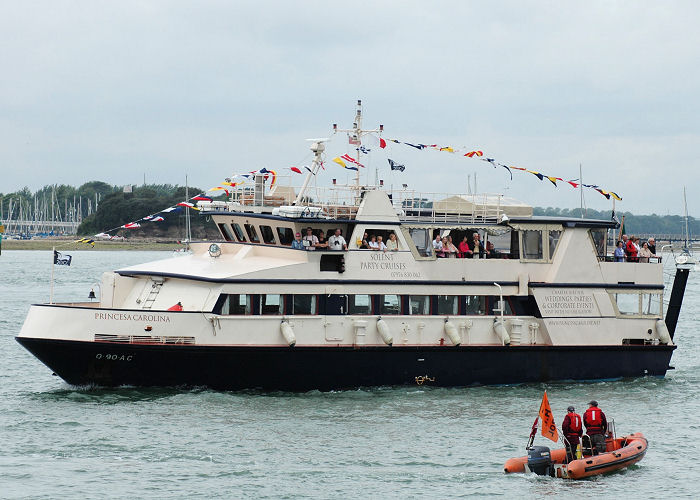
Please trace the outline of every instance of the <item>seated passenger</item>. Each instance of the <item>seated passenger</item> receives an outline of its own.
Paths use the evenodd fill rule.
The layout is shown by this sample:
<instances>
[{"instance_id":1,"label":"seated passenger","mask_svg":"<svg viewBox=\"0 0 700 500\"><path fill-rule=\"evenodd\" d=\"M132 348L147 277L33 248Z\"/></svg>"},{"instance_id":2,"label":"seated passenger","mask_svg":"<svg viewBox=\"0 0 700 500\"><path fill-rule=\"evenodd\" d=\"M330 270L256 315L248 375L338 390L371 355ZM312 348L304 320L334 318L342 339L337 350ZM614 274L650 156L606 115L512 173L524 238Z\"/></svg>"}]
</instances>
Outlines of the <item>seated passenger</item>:
<instances>
[{"instance_id":1,"label":"seated passenger","mask_svg":"<svg viewBox=\"0 0 700 500\"><path fill-rule=\"evenodd\" d=\"M473 255L473 253L469 246L466 234L465 235L462 241L459 246L459 257L464 258L471 258Z\"/></svg>"},{"instance_id":2,"label":"seated passenger","mask_svg":"<svg viewBox=\"0 0 700 500\"><path fill-rule=\"evenodd\" d=\"M625 255L624 242L621 240L619 240L615 249L614 254L614 261L617 262L624 262L625 260Z\"/></svg>"},{"instance_id":3,"label":"seated passenger","mask_svg":"<svg viewBox=\"0 0 700 500\"><path fill-rule=\"evenodd\" d=\"M389 236L389 240L386 242L386 246L387 250L392 251L397 251L398 249L398 241L395 233L392 232Z\"/></svg>"},{"instance_id":4,"label":"seated passenger","mask_svg":"<svg viewBox=\"0 0 700 500\"><path fill-rule=\"evenodd\" d=\"M311 226L306 229L306 233L303 238L302 242L306 250L312 251L316 250L316 246L319 241L317 237L313 234Z\"/></svg>"},{"instance_id":5,"label":"seated passenger","mask_svg":"<svg viewBox=\"0 0 700 500\"><path fill-rule=\"evenodd\" d=\"M379 250L379 246L377 242L377 239L375 235L371 235L370 240L368 243L368 245L369 249L374 250Z\"/></svg>"},{"instance_id":6,"label":"seated passenger","mask_svg":"<svg viewBox=\"0 0 700 500\"><path fill-rule=\"evenodd\" d=\"M301 233L296 232L298 233L295 234L295 238L290 248L303 250L304 246L301 239Z\"/></svg>"},{"instance_id":7,"label":"seated passenger","mask_svg":"<svg viewBox=\"0 0 700 500\"><path fill-rule=\"evenodd\" d=\"M340 251L341 250L347 250L347 245L346 241L341 234L341 228L336 228L334 235L329 238L328 243L328 247L332 250Z\"/></svg>"},{"instance_id":8,"label":"seated passenger","mask_svg":"<svg viewBox=\"0 0 700 500\"><path fill-rule=\"evenodd\" d=\"M383 239L381 235L377 236L377 246L378 246L377 250L382 251L386 251L387 249L387 247L383 241Z\"/></svg>"}]
</instances>

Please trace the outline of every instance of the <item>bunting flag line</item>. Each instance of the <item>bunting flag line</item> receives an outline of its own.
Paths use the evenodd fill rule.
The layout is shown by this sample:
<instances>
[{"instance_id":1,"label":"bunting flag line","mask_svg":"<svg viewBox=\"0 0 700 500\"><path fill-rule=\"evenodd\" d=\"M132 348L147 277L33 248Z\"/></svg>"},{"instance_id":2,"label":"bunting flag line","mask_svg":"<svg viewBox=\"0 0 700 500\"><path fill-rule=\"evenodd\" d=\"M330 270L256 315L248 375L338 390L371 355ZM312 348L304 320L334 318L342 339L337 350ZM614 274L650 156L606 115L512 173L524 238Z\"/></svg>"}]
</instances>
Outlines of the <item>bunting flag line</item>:
<instances>
[{"instance_id":1,"label":"bunting flag line","mask_svg":"<svg viewBox=\"0 0 700 500\"><path fill-rule=\"evenodd\" d=\"M397 170L402 172L406 169L405 165L399 164L398 164L391 159L388 159L388 161L390 165L391 170Z\"/></svg>"},{"instance_id":2,"label":"bunting flag line","mask_svg":"<svg viewBox=\"0 0 700 500\"><path fill-rule=\"evenodd\" d=\"M359 166L360 167L364 168L364 165L360 163L355 159L350 156L351 155L346 154L340 157L344 160L352 163Z\"/></svg>"},{"instance_id":3,"label":"bunting flag line","mask_svg":"<svg viewBox=\"0 0 700 500\"><path fill-rule=\"evenodd\" d=\"M81 239L74 241L77 243L82 243L89 244L94 247L95 243L94 240L87 238L81 238Z\"/></svg>"},{"instance_id":4,"label":"bunting flag line","mask_svg":"<svg viewBox=\"0 0 700 500\"><path fill-rule=\"evenodd\" d=\"M151 219L151 222L160 222L166 220L161 216L156 216Z\"/></svg>"},{"instance_id":5,"label":"bunting flag line","mask_svg":"<svg viewBox=\"0 0 700 500\"><path fill-rule=\"evenodd\" d=\"M332 161L338 164L344 168L346 169L358 171L359 169L356 167L352 166L348 166L340 157L335 157Z\"/></svg>"},{"instance_id":6,"label":"bunting flag line","mask_svg":"<svg viewBox=\"0 0 700 500\"><path fill-rule=\"evenodd\" d=\"M512 181L513 177L512 169L527 172L533 174L540 180L548 179L555 187L559 187L557 181L566 182L574 188L582 186L596 191L608 199L613 198L621 202L622 198L618 193L600 188L598 185L583 184L576 182L578 179L570 180L565 180L561 177L553 176L532 170L505 164L498 162L493 158L482 158L484 154L482 150L475 149L471 150L457 148L450 146L440 146L436 144L432 144L428 145L420 143L411 143L394 139L389 139L385 140L379 137L380 148L387 148L387 141L408 146L419 150L430 149L436 150L441 152L458 153L462 153L462 156L470 158L477 158L490 163L495 167L500 166L507 170Z\"/></svg>"},{"instance_id":7,"label":"bunting flag line","mask_svg":"<svg viewBox=\"0 0 700 500\"><path fill-rule=\"evenodd\" d=\"M133 229L141 227L139 223L135 222L131 222L121 226L121 228L128 229Z\"/></svg>"},{"instance_id":8,"label":"bunting flag line","mask_svg":"<svg viewBox=\"0 0 700 500\"><path fill-rule=\"evenodd\" d=\"M297 167L290 167L290 170L296 173L301 174L302 174L302 171Z\"/></svg>"},{"instance_id":9,"label":"bunting flag line","mask_svg":"<svg viewBox=\"0 0 700 500\"><path fill-rule=\"evenodd\" d=\"M178 206L174 206L165 209L160 212L161 213L167 213L180 211L183 209Z\"/></svg>"},{"instance_id":10,"label":"bunting flag line","mask_svg":"<svg viewBox=\"0 0 700 500\"><path fill-rule=\"evenodd\" d=\"M194 208L194 204L193 203L185 202L181 202L176 205L185 207Z\"/></svg>"},{"instance_id":11,"label":"bunting flag line","mask_svg":"<svg viewBox=\"0 0 700 500\"><path fill-rule=\"evenodd\" d=\"M368 153L372 150L369 148L367 148L363 146L361 146L355 150L365 154L370 154Z\"/></svg>"},{"instance_id":12,"label":"bunting flag line","mask_svg":"<svg viewBox=\"0 0 700 500\"><path fill-rule=\"evenodd\" d=\"M202 194L200 194L190 199L197 201L209 201L209 202L213 201L212 198L205 196Z\"/></svg>"}]
</instances>

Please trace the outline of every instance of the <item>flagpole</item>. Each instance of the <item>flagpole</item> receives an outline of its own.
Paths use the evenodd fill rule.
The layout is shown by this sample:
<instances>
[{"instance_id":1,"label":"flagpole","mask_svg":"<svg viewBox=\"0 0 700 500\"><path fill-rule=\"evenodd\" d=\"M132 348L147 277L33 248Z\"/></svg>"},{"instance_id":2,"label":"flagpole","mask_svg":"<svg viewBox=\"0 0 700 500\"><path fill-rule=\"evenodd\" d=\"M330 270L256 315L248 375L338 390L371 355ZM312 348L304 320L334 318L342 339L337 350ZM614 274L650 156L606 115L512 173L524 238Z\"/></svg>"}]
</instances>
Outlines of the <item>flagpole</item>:
<instances>
[{"instance_id":1,"label":"flagpole","mask_svg":"<svg viewBox=\"0 0 700 500\"><path fill-rule=\"evenodd\" d=\"M51 304L53 303L53 299L54 277L54 269L55 265L54 260L56 254L55 253L55 246L52 247L51 262L51 270L50 291L50 298L49 303Z\"/></svg>"}]
</instances>

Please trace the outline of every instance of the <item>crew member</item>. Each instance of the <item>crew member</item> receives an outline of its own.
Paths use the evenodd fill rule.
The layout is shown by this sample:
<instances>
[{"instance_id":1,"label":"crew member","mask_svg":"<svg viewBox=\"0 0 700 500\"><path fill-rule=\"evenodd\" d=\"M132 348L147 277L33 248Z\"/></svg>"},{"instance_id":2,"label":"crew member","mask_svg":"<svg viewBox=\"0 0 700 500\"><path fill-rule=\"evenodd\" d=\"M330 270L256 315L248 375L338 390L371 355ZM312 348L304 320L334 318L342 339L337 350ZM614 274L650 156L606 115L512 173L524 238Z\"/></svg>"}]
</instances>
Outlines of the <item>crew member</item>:
<instances>
[{"instance_id":1,"label":"crew member","mask_svg":"<svg viewBox=\"0 0 700 500\"><path fill-rule=\"evenodd\" d=\"M595 451L598 453L606 453L605 434L607 431L607 421L604 412L598 408L598 404L596 400L589 401L589 407L585 412L583 416L583 421L586 427L586 431L590 438Z\"/></svg>"},{"instance_id":2,"label":"crew member","mask_svg":"<svg viewBox=\"0 0 700 500\"><path fill-rule=\"evenodd\" d=\"M567 458L567 462L570 462L576 459L576 451L583 433L581 416L575 412L574 406L569 406L567 409L568 413L564 418L562 425L562 429L565 437L565 441Z\"/></svg>"}]
</instances>

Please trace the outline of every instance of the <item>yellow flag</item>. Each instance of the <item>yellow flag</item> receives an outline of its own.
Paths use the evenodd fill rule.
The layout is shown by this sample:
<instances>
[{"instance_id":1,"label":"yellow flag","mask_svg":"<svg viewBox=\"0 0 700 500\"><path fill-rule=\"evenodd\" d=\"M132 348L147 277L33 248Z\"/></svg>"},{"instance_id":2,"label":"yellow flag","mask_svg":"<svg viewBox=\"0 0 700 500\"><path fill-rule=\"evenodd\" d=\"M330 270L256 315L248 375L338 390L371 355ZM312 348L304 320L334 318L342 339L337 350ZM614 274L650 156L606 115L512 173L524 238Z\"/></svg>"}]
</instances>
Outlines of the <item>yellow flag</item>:
<instances>
[{"instance_id":1,"label":"yellow flag","mask_svg":"<svg viewBox=\"0 0 700 500\"><path fill-rule=\"evenodd\" d=\"M551 410L546 391L545 390L539 412L542 423L541 430L541 434L545 437L555 442L558 442L558 432Z\"/></svg>"},{"instance_id":2,"label":"yellow flag","mask_svg":"<svg viewBox=\"0 0 700 500\"><path fill-rule=\"evenodd\" d=\"M337 157L332 160L332 161L340 165L344 168L346 168L346 165L341 158Z\"/></svg>"}]
</instances>

